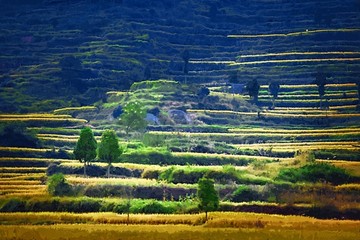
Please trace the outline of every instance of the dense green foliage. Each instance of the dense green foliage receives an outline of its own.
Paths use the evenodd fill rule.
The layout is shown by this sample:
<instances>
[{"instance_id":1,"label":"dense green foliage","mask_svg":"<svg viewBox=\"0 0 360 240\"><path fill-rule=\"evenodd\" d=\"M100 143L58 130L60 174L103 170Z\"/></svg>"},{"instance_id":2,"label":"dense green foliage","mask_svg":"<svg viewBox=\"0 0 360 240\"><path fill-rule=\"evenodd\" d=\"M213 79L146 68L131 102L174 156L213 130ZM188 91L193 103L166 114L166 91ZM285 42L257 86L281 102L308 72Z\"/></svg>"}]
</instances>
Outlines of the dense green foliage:
<instances>
[{"instance_id":1,"label":"dense green foliage","mask_svg":"<svg viewBox=\"0 0 360 240\"><path fill-rule=\"evenodd\" d=\"M80 136L78 140L75 148L74 151L75 158L81 162L84 163L84 175L86 175L86 165L92 160L96 158L96 155L97 143L95 139L92 131L90 127L85 127L85 128L81 130Z\"/></svg>"},{"instance_id":2,"label":"dense green foliage","mask_svg":"<svg viewBox=\"0 0 360 240\"><path fill-rule=\"evenodd\" d=\"M146 111L140 102L130 102L124 106L123 112L120 116L120 122L123 126L125 130L127 137L131 131L140 131L144 130L147 124L147 123L145 119L146 115Z\"/></svg>"},{"instance_id":3,"label":"dense green foliage","mask_svg":"<svg viewBox=\"0 0 360 240\"><path fill-rule=\"evenodd\" d=\"M258 193L250 188L249 186L243 185L241 186L240 186L232 193L231 200L234 202L242 202L255 201L259 199Z\"/></svg>"},{"instance_id":4,"label":"dense green foliage","mask_svg":"<svg viewBox=\"0 0 360 240\"><path fill-rule=\"evenodd\" d=\"M296 182L329 182L335 184L341 184L349 182L351 180L351 176L343 169L339 168L327 163L315 163L311 164L308 164L302 167L298 168L292 168L284 169L280 170L278 177L277 175L277 180L287 181L295 183Z\"/></svg>"},{"instance_id":5,"label":"dense green foliage","mask_svg":"<svg viewBox=\"0 0 360 240\"><path fill-rule=\"evenodd\" d=\"M121 153L120 147L119 146L118 139L114 130L107 130L102 134L101 139L101 141L98 148L98 158L107 162L108 164L107 176L109 177L110 173L110 171L111 163L118 159Z\"/></svg>"},{"instance_id":6,"label":"dense green foliage","mask_svg":"<svg viewBox=\"0 0 360 240\"><path fill-rule=\"evenodd\" d=\"M200 210L205 211L206 215L205 220L207 221L208 216L207 215L208 212L217 210L219 207L219 197L217 192L214 187L214 181L208 178L202 178L198 181L198 185L197 196L199 200L199 204L198 206Z\"/></svg>"},{"instance_id":7,"label":"dense green foliage","mask_svg":"<svg viewBox=\"0 0 360 240\"><path fill-rule=\"evenodd\" d=\"M56 196L60 196L71 195L72 193L72 189L70 185L71 184L68 184L63 174L62 173L58 173L51 176L48 180L48 191L51 195Z\"/></svg>"}]
</instances>

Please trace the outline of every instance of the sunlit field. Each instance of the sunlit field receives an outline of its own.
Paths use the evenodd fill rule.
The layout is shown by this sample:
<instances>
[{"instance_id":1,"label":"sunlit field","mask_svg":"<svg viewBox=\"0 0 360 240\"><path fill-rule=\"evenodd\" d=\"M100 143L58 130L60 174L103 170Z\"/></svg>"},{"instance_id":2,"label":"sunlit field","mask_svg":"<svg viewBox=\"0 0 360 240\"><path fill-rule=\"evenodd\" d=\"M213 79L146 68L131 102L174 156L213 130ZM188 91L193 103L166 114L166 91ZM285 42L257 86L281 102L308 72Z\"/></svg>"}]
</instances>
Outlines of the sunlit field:
<instances>
[{"instance_id":1,"label":"sunlit field","mask_svg":"<svg viewBox=\"0 0 360 240\"><path fill-rule=\"evenodd\" d=\"M59 213L55 214L47 213L12 213L0 215L0 219L5 225L0 226L4 240L17 239L93 239L117 239L121 238L130 239L167 239L171 238L178 239L279 239L334 239L351 240L356 239L359 233L359 221L318 220L304 217L299 217L244 213L210 213L210 220L204 225L196 226L202 223L203 215L129 215L129 225L125 225L128 221L126 215L118 215L110 213L82 214ZM21 222L35 224L35 226L27 225L13 225ZM51 225L43 226L36 226L40 223L46 223Z\"/></svg>"}]
</instances>

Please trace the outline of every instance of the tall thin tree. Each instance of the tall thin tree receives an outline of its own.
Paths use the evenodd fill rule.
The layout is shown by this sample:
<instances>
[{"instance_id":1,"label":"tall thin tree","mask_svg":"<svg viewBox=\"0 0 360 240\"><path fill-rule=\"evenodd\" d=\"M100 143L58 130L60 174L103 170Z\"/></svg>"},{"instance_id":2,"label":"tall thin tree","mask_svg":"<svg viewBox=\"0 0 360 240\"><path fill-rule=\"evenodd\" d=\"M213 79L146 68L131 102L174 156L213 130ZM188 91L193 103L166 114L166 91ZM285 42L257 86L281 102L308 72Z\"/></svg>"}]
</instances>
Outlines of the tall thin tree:
<instances>
[{"instance_id":1,"label":"tall thin tree","mask_svg":"<svg viewBox=\"0 0 360 240\"><path fill-rule=\"evenodd\" d=\"M81 130L80 136L78 140L75 148L74 151L75 158L84 164L84 176L86 176L86 167L89 163L92 160L96 158L96 155L97 143L92 131L90 127L86 127Z\"/></svg>"},{"instance_id":2,"label":"tall thin tree","mask_svg":"<svg viewBox=\"0 0 360 240\"><path fill-rule=\"evenodd\" d=\"M104 160L108 163L107 172L107 177L111 176L110 175L110 171L111 165L114 161L118 159L121 153L118 142L118 139L114 130L106 130L102 135L98 150L98 158L102 160Z\"/></svg>"}]
</instances>

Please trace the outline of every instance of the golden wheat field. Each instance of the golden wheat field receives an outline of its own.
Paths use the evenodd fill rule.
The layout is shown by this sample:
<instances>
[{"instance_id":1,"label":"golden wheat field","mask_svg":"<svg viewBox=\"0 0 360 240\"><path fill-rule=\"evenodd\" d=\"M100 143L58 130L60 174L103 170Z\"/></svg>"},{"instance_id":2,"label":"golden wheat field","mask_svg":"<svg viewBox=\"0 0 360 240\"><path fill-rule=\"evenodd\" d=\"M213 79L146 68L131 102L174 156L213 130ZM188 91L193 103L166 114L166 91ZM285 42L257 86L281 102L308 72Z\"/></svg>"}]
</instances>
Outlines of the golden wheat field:
<instances>
[{"instance_id":1,"label":"golden wheat field","mask_svg":"<svg viewBox=\"0 0 360 240\"><path fill-rule=\"evenodd\" d=\"M64 213L5 213L0 216L2 224L0 228L3 240L18 239L28 240L33 239L47 239L51 240L64 239L104 239L108 240L117 239L214 239L256 239L261 240L272 239L283 240L288 239L301 240L306 239L327 240L331 239L354 240L359 239L360 228L360 221L336 220L319 220L307 217L271 215L250 213L226 213L209 213L209 222L203 223L204 214L180 215L129 215L130 225L126 225L127 216L110 213L78 214ZM22 221L24 224L16 224ZM29 223L38 225L26 225Z\"/></svg>"}]
</instances>

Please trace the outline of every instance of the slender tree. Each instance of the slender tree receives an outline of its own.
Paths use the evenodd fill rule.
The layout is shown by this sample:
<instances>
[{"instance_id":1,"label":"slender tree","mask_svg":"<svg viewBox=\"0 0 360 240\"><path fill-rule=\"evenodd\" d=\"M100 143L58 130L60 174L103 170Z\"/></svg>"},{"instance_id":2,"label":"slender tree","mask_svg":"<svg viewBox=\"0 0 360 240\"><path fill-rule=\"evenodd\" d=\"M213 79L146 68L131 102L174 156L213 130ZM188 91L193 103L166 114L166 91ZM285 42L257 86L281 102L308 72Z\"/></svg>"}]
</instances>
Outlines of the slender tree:
<instances>
[{"instance_id":1,"label":"slender tree","mask_svg":"<svg viewBox=\"0 0 360 240\"><path fill-rule=\"evenodd\" d=\"M182 58L184 62L184 65L183 70L184 74L188 74L188 64L190 57L190 55L189 50L185 49L182 53Z\"/></svg>"},{"instance_id":2,"label":"slender tree","mask_svg":"<svg viewBox=\"0 0 360 240\"><path fill-rule=\"evenodd\" d=\"M315 82L314 83L318 86L318 90L320 101L320 109L322 109L322 103L323 97L325 94L325 86L327 82L326 81L326 76L324 72L318 71L316 74L315 78Z\"/></svg>"},{"instance_id":3,"label":"slender tree","mask_svg":"<svg viewBox=\"0 0 360 240\"><path fill-rule=\"evenodd\" d=\"M260 86L257 80L255 79L253 80L248 82L246 87L250 97L253 101L256 105L258 101L258 97Z\"/></svg>"},{"instance_id":4,"label":"slender tree","mask_svg":"<svg viewBox=\"0 0 360 240\"><path fill-rule=\"evenodd\" d=\"M106 130L102 135L98 150L98 158L102 160L104 160L108 163L107 172L107 176L108 178L110 174L110 170L112 162L118 159L121 153L118 142L118 139L114 130Z\"/></svg>"},{"instance_id":5,"label":"slender tree","mask_svg":"<svg viewBox=\"0 0 360 240\"><path fill-rule=\"evenodd\" d=\"M120 123L124 126L127 137L128 138L130 130L131 131L140 131L146 128L147 124L146 119L145 121L146 115L146 111L143 107L139 102L130 102L123 108L124 112L121 114L120 119Z\"/></svg>"},{"instance_id":6,"label":"slender tree","mask_svg":"<svg viewBox=\"0 0 360 240\"><path fill-rule=\"evenodd\" d=\"M97 143L95 139L92 131L90 127L86 127L81 130L80 136L78 140L75 148L74 151L75 158L84 164L84 176L86 176L86 165L88 165L90 161L96 158L96 155Z\"/></svg>"},{"instance_id":7,"label":"slender tree","mask_svg":"<svg viewBox=\"0 0 360 240\"><path fill-rule=\"evenodd\" d=\"M217 210L219 206L219 197L214 187L214 182L212 179L206 178L203 178L199 179L198 184L197 195L199 200L199 204L198 206L200 210L205 211L205 219L207 222L208 218L208 212L211 211Z\"/></svg>"},{"instance_id":8,"label":"slender tree","mask_svg":"<svg viewBox=\"0 0 360 240\"><path fill-rule=\"evenodd\" d=\"M279 83L275 82L271 82L269 85L269 92L272 97L272 107L270 108L274 109L275 107L275 100L277 99L280 88L280 87Z\"/></svg>"}]
</instances>

